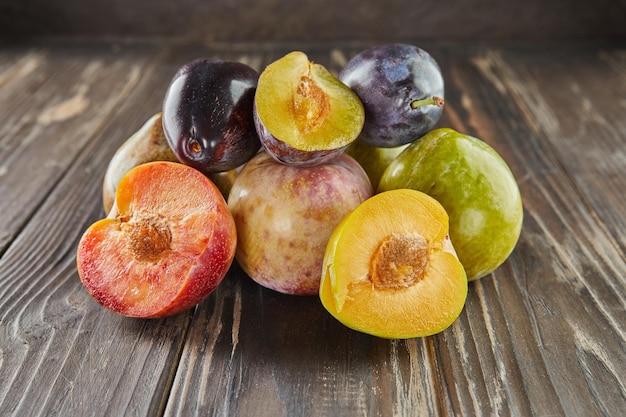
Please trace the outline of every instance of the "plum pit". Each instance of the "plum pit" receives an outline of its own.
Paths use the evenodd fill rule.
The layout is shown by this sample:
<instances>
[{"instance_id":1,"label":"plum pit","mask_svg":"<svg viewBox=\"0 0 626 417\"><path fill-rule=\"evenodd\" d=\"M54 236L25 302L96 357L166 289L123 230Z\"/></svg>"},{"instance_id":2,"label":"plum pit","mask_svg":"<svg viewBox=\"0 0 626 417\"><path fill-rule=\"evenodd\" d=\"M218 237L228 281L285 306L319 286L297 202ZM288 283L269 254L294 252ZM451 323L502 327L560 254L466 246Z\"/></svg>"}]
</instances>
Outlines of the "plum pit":
<instances>
[{"instance_id":1,"label":"plum pit","mask_svg":"<svg viewBox=\"0 0 626 417\"><path fill-rule=\"evenodd\" d=\"M375 288L380 290L408 288L423 279L429 264L429 245L425 238L417 233L409 234L393 233L384 239L377 248L371 260L370 280Z\"/></svg>"},{"instance_id":2,"label":"plum pit","mask_svg":"<svg viewBox=\"0 0 626 417\"><path fill-rule=\"evenodd\" d=\"M166 222L154 215L140 215L131 217L127 221L123 221L121 225L123 231L125 235L127 247L135 259L140 262L151 262L159 259L166 250L169 250L172 239L171 232Z\"/></svg>"},{"instance_id":3,"label":"plum pit","mask_svg":"<svg viewBox=\"0 0 626 417\"><path fill-rule=\"evenodd\" d=\"M323 124L329 113L330 107L328 98L326 94L320 87L316 85L312 79L307 76L302 76L299 83L293 98L293 112L295 121L299 130L304 133L308 133L314 130Z\"/></svg>"}]
</instances>

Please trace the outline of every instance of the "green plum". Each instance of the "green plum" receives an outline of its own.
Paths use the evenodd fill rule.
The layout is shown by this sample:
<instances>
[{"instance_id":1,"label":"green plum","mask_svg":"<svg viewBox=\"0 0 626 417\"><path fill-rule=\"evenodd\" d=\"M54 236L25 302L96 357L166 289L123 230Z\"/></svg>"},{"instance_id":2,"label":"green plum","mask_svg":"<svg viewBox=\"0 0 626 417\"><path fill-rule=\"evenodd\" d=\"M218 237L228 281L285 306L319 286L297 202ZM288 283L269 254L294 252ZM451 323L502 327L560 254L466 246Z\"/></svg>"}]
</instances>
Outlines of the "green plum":
<instances>
[{"instance_id":1,"label":"green plum","mask_svg":"<svg viewBox=\"0 0 626 417\"><path fill-rule=\"evenodd\" d=\"M408 144L396 147L388 148L377 147L357 139L346 149L346 153L353 157L363 168L367 174L373 187L376 188L384 171L394 158L406 148Z\"/></svg>"},{"instance_id":2,"label":"green plum","mask_svg":"<svg viewBox=\"0 0 626 417\"><path fill-rule=\"evenodd\" d=\"M424 192L439 201L448 213L450 220L450 238L470 281L489 275L506 260L514 249L520 236L523 219L523 206L518 184L508 165L500 155L484 141L447 128L440 128L430 132L411 144L389 164L380 181L377 192L393 189L408 188Z\"/></svg>"}]
</instances>

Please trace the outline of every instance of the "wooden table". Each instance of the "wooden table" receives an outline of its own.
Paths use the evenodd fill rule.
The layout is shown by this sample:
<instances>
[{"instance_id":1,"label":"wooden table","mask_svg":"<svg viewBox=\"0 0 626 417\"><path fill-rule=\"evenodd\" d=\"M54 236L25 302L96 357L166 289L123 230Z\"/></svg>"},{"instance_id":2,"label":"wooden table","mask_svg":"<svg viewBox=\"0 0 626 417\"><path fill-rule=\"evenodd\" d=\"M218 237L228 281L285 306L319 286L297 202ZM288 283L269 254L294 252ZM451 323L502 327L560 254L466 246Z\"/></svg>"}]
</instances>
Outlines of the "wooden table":
<instances>
[{"instance_id":1,"label":"wooden table","mask_svg":"<svg viewBox=\"0 0 626 417\"><path fill-rule=\"evenodd\" d=\"M460 318L445 332L423 339L385 340L350 331L327 314L316 297L285 296L258 286L234 264L222 285L195 309L166 319L145 320L124 318L102 308L85 292L76 273L75 254L78 239L89 224L104 216L101 200L101 183L105 168L117 147L160 107L167 84L178 67L194 57L213 56L241 61L259 69L291 50L301 49L334 72L366 45L177 44L44 41L0 46L0 395L0 415L5 416L387 416L626 416L626 49L623 44L421 44L439 61L446 79L446 109L440 124L480 137L496 149L511 166L522 193L526 218L518 246L508 261L491 275L470 284L467 304Z\"/></svg>"}]
</instances>

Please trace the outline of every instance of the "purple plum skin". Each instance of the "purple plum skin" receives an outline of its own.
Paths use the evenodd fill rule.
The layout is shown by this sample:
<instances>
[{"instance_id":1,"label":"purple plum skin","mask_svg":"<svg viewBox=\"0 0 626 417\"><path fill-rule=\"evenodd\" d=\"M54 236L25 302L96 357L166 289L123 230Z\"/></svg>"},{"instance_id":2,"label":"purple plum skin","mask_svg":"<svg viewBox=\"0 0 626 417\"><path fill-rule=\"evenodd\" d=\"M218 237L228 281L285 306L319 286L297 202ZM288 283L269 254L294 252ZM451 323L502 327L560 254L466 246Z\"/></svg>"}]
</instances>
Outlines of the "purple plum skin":
<instances>
[{"instance_id":1,"label":"purple plum skin","mask_svg":"<svg viewBox=\"0 0 626 417\"><path fill-rule=\"evenodd\" d=\"M397 147L414 141L435 127L442 114L445 105L425 105L415 108L410 107L412 102L433 97L444 99L444 82L439 65L429 53L415 46L406 44L386 44L364 50L351 59L340 72L338 78L352 89L363 102L365 113L365 123L359 139L373 146L380 147Z\"/></svg>"},{"instance_id":2,"label":"purple plum skin","mask_svg":"<svg viewBox=\"0 0 626 417\"><path fill-rule=\"evenodd\" d=\"M261 146L254 124L252 111L255 92L258 80L258 71L242 63L209 58L200 58L184 64L174 76L166 92L163 104L163 129L170 146L181 162L193 167L206 174L227 171L239 167L255 155Z\"/></svg>"},{"instance_id":3,"label":"purple plum skin","mask_svg":"<svg viewBox=\"0 0 626 417\"><path fill-rule=\"evenodd\" d=\"M313 166L301 167L283 164L263 150L248 162L235 179L228 198L228 206L235 220L238 237L236 259L241 268L256 282L262 286L286 294L308 296L319 294L323 260L328 240L334 229L345 216L373 194L373 188L363 168L351 157L345 153L326 163Z\"/></svg>"}]
</instances>

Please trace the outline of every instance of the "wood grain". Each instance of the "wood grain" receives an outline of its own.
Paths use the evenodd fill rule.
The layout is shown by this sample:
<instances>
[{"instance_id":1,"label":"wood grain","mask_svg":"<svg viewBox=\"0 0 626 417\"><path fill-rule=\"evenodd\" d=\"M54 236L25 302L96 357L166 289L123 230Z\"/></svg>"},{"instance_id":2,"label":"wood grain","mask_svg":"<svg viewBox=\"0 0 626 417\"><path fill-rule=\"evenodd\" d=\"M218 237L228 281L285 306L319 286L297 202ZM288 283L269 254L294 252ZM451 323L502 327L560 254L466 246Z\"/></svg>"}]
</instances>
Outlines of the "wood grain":
<instances>
[{"instance_id":1,"label":"wood grain","mask_svg":"<svg viewBox=\"0 0 626 417\"><path fill-rule=\"evenodd\" d=\"M193 57L214 56L246 62L258 70L292 49L290 45L259 44L209 47L199 44L172 45L109 45L72 43L0 50L0 165L7 168L0 177L0 211L11 220L0 223L0 359L0 416L64 415L124 416L417 416L619 416L626 407L626 282L624 181L626 54L622 48L605 45L546 46L429 44L425 46L441 64L446 80L446 107L441 124L483 138L505 158L518 180L525 207L524 227L517 248L507 262L491 275L471 284L463 315L447 330L430 338L404 340L377 339L348 329L326 313L317 298L283 295L258 286L235 264L220 287L193 310L163 320L131 320L103 310L84 292L75 269L75 249L80 235L91 222L103 216L99 187L108 161L117 147L159 108L167 84L178 67ZM335 73L360 49L356 45L308 45L304 51Z\"/></svg>"},{"instance_id":2,"label":"wood grain","mask_svg":"<svg viewBox=\"0 0 626 417\"><path fill-rule=\"evenodd\" d=\"M537 136L535 127L539 122L528 117L519 100L539 100L542 96L520 94L515 72L496 77L485 69L484 61L501 51L486 49L458 56L445 50L436 50L452 73L447 102L453 117L443 123L485 138L509 160L521 181L525 201L534 195L553 194L560 198L556 202L540 198L527 204L527 223L519 247L511 260L492 276L472 285L465 313L450 330L428 340L429 350L423 341L379 341L373 363L371 351L366 356L350 350L355 341L344 342L341 351L351 352L342 358L353 362L351 367L335 366L334 390L342 392L345 397L333 399L335 409L345 407L363 415L411 415L417 404L428 404L425 411L453 415L612 415L624 406L624 386L620 379L624 369L623 298L625 269L619 249L613 245L610 236L595 236L599 231L596 219L578 199L578 189L555 156L554 145ZM300 407L306 415L318 415L319 405L328 401L324 391L303 385L292 369L306 368L307 362L289 365L291 356L320 357L320 352L309 353L309 345L285 352L283 346L295 343L280 339L270 343L264 362L278 356L264 375L252 379L267 378L267 385L246 387L245 393L259 403L263 398L281 407L267 409L267 415L287 415L292 408L281 399L301 397ZM228 394L241 383L220 379L211 391L226 402L199 410L185 408L204 400L173 393L176 404L171 415L183 413L247 415L231 407L242 402L227 400ZM278 325L289 328L312 344L321 339L337 340L329 336L328 328L307 327L308 333L297 332L303 323L311 323L294 312L278 319L283 324L264 319L259 327L269 334L276 334ZM188 369L183 361L181 386L195 385L212 375L222 375L226 370L213 370L209 363L201 373L196 363ZM331 56L320 53L315 58L331 68L353 52L336 51ZM308 310L304 317L316 317L315 323L329 320L314 302L312 306L303 302L299 308ZM390 367L397 359L398 346L404 347L406 365L418 362L423 366ZM327 380L325 373L318 368L305 371L314 380ZM380 363L387 365L373 386L371 371ZM606 395L599 386L610 381L619 381ZM584 246L591 241L601 254L599 259ZM234 362L232 352L225 348L222 363ZM360 381L365 389L353 389L345 379ZM268 305L267 298L259 298L244 305ZM202 352L184 351L183 357L205 357ZM564 217L562 212L571 207L577 212ZM574 232L578 234L568 242L562 238ZM533 179L527 179L524 172L533 172ZM615 270L617 274L604 274L604 270ZM229 313L250 317L246 312ZM596 274L597 281L584 278ZM235 287L234 299L241 297ZM255 362L253 369L258 372L260 365ZM596 349L610 341L600 352ZM405 401L417 397L421 401ZM596 231L585 236L586 230Z\"/></svg>"},{"instance_id":3,"label":"wood grain","mask_svg":"<svg viewBox=\"0 0 626 417\"><path fill-rule=\"evenodd\" d=\"M516 101L526 120L536 133L550 143L554 156L564 167L581 192L580 198L582 202L588 204L603 226L607 228L616 240L622 252L626 250L626 218L615 208L626 205L626 150L623 132L626 128L624 114L626 91L626 68L619 66L619 53L602 50L586 50L582 48L558 48L549 56L538 60L530 50L514 51L506 54L500 53L487 54L477 62L483 72L490 76L501 77L509 93ZM570 60L565 58L574 55Z\"/></svg>"},{"instance_id":4,"label":"wood grain","mask_svg":"<svg viewBox=\"0 0 626 417\"><path fill-rule=\"evenodd\" d=\"M52 54L45 50L34 50L28 52L0 74L0 104L4 110L0 119L0 196L0 210L6 220L0 236L0 253L5 250L6 246L47 196L48 192L63 175L78 153L104 125L111 113L139 82L145 60L139 61L131 54L115 54L100 47L99 49L80 48L68 49Z\"/></svg>"}]
</instances>

